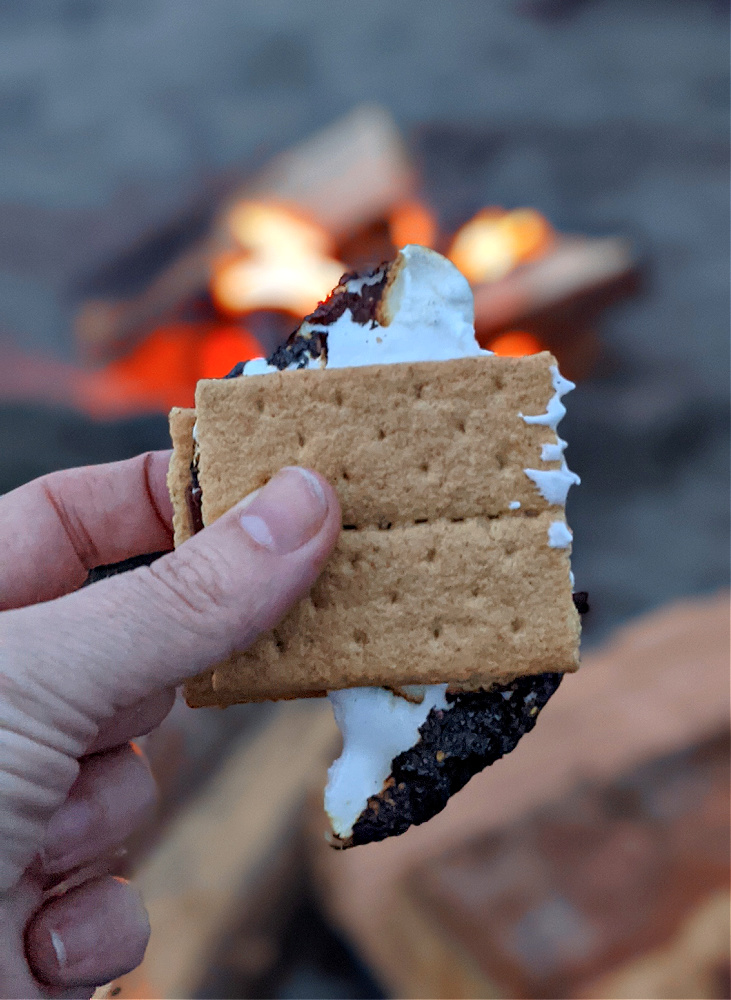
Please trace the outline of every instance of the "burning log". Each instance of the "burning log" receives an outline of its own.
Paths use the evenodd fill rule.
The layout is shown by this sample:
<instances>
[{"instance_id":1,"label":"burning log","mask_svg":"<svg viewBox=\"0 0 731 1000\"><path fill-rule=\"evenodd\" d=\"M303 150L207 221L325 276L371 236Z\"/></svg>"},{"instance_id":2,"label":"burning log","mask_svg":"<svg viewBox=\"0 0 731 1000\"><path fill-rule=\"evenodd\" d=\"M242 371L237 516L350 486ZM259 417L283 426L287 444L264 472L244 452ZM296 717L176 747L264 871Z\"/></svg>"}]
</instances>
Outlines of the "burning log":
<instances>
[{"instance_id":1,"label":"burning log","mask_svg":"<svg viewBox=\"0 0 731 1000\"><path fill-rule=\"evenodd\" d=\"M508 332L518 330L533 338L539 345L536 349L548 349L558 357L563 374L574 380L587 377L597 360L602 348L593 328L598 315L612 303L637 292L640 286L641 276L629 242L623 238L611 237L594 239L577 236L559 236L548 253L513 270L499 281L482 283L475 287L475 323L478 339L484 347L503 353L496 345Z\"/></svg>"},{"instance_id":2,"label":"burning log","mask_svg":"<svg viewBox=\"0 0 731 1000\"><path fill-rule=\"evenodd\" d=\"M248 198L271 197L297 206L327 230L336 240L375 219L387 216L394 207L410 197L415 184L415 174L396 126L388 111L377 106L367 105L357 108L347 116L276 159L243 194Z\"/></svg>"},{"instance_id":3,"label":"burning log","mask_svg":"<svg viewBox=\"0 0 731 1000\"><path fill-rule=\"evenodd\" d=\"M619 238L594 239L569 236L560 238L551 252L506 274L501 280L482 283L475 287L475 302L476 324L482 338L493 336L513 325L520 326L556 307L580 297L608 292L614 297L629 292L628 282L634 287L637 277L630 245L626 240ZM608 303L602 299L602 307Z\"/></svg>"}]
</instances>

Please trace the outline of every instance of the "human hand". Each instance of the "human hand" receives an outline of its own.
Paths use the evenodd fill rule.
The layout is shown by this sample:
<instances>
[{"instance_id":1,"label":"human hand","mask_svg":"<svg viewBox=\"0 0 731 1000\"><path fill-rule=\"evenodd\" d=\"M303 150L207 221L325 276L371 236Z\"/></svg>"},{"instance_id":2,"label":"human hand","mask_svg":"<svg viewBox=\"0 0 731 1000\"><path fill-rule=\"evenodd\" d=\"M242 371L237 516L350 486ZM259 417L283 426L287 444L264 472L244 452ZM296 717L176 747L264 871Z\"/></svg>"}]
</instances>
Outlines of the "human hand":
<instances>
[{"instance_id":1,"label":"human hand","mask_svg":"<svg viewBox=\"0 0 731 1000\"><path fill-rule=\"evenodd\" d=\"M123 880L101 874L57 896L51 891L73 872L92 868L129 835L154 797L154 784L144 759L128 741L156 727L172 706L175 685L254 641L260 633L272 627L315 580L339 533L340 513L336 495L326 481L306 470L288 469L185 544L152 564L78 590L92 567L172 547L172 513L165 482L169 453L151 453L125 462L55 473L26 485L0 499L0 995L14 998L89 997L95 986L129 970L141 961L150 931L146 914L133 888Z\"/></svg>"}]
</instances>

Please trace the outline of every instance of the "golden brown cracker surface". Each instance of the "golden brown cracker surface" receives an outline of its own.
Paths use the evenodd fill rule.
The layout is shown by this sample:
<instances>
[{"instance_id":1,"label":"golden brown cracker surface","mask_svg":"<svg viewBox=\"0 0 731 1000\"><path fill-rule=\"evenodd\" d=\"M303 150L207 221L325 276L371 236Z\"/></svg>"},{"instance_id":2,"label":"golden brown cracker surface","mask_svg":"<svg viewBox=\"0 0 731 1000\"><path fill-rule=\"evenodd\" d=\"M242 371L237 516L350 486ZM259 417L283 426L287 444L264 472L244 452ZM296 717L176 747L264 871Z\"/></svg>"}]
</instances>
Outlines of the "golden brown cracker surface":
<instances>
[{"instance_id":1,"label":"golden brown cracker surface","mask_svg":"<svg viewBox=\"0 0 731 1000\"><path fill-rule=\"evenodd\" d=\"M199 383L196 400L204 522L210 523L288 463L312 466L338 489L345 527L332 558L312 591L270 634L191 683L185 692L190 704L220 704L317 694L333 688L448 682L472 689L521 675L577 669L580 623L571 597L568 550L548 547L548 526L563 517L563 508L548 505L523 468L557 468L559 464L541 462L541 444L555 441L555 432L543 425L529 425L519 416L543 413L554 391L549 367L556 361L546 353L522 359L491 357L346 369L292 371ZM171 463L171 492L177 490L181 522L187 525L187 505L180 504L183 471L192 456L189 411L182 411L170 422L178 456Z\"/></svg>"},{"instance_id":2,"label":"golden brown cracker surface","mask_svg":"<svg viewBox=\"0 0 731 1000\"><path fill-rule=\"evenodd\" d=\"M192 433L196 417L195 409L173 408L169 415L169 425L173 449L168 471L167 484L173 507L173 520L174 542L176 547L192 535L187 496L187 492L191 479L190 469L194 445Z\"/></svg>"},{"instance_id":3,"label":"golden brown cracker surface","mask_svg":"<svg viewBox=\"0 0 731 1000\"><path fill-rule=\"evenodd\" d=\"M221 702L279 697L284 692L300 694L317 689L451 682L466 689L548 670L567 671L577 669L578 618L570 596L568 552L547 547L547 530L555 515L546 511L536 517L472 518L456 523L444 520L426 524L345 532L332 559L309 595L279 625L247 651L215 669L212 686Z\"/></svg>"},{"instance_id":4,"label":"golden brown cracker surface","mask_svg":"<svg viewBox=\"0 0 731 1000\"><path fill-rule=\"evenodd\" d=\"M477 357L448 361L318 370L288 371L228 380L200 381L196 396L204 523L210 523L285 465L299 464L316 468L338 489L345 525L368 526L409 524L419 520L501 515L513 500L534 511L549 506L523 471L524 467L558 468L560 463L540 463L541 443L555 441L555 435L547 426L526 424L517 414L542 413L554 392L549 368L556 360L546 353L526 358Z\"/></svg>"}]
</instances>

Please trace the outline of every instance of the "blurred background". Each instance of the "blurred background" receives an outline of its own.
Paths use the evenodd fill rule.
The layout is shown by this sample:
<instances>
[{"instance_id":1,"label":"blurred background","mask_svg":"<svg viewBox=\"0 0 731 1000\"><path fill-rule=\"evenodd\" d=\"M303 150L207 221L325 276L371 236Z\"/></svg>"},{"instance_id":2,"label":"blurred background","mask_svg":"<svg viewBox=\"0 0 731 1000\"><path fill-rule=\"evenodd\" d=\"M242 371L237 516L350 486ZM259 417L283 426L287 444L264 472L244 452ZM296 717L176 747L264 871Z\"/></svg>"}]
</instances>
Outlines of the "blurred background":
<instances>
[{"instance_id":1,"label":"blurred background","mask_svg":"<svg viewBox=\"0 0 731 1000\"><path fill-rule=\"evenodd\" d=\"M577 588L590 592L582 671L565 683L532 735L508 758L473 781L435 821L388 844L337 854L322 846L321 785L338 743L326 705L245 706L222 713L177 705L164 727L145 741L161 786L161 807L119 866L136 877L150 905L154 935L143 967L105 991L121 997L728 997L728 619L729 343L728 4L719 0L400 0L266 0L1 0L0 5L0 432L3 444L0 493L52 469L117 459L168 445L166 413L171 405L191 405L196 379L223 374L239 359L269 353L348 269L377 264L405 242L424 242L449 255L473 283L480 342L502 354L550 349L576 384L562 428L570 464L584 481L569 497Z\"/></svg>"}]
</instances>

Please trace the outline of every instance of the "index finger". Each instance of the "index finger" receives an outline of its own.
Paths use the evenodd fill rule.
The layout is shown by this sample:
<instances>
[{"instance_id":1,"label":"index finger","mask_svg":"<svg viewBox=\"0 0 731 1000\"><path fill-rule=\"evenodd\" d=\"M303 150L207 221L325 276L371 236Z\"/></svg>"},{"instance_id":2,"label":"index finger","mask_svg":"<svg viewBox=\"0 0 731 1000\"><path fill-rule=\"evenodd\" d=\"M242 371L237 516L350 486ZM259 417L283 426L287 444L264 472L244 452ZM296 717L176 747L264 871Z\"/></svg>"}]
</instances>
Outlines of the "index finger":
<instances>
[{"instance_id":1,"label":"index finger","mask_svg":"<svg viewBox=\"0 0 731 1000\"><path fill-rule=\"evenodd\" d=\"M0 611L55 598L78 588L85 580L90 569L138 555L172 548L172 509L166 485L170 451L148 453L122 462L65 470L39 478L0 498Z\"/></svg>"}]
</instances>

